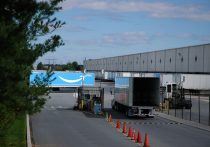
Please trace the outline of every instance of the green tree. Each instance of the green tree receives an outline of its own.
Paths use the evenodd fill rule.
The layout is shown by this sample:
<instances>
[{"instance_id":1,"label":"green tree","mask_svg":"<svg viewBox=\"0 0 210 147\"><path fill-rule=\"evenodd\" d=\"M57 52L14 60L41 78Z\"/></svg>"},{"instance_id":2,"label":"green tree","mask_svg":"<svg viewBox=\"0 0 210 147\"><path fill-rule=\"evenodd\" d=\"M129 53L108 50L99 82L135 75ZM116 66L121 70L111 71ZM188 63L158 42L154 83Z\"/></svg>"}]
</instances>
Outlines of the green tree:
<instances>
[{"instance_id":1,"label":"green tree","mask_svg":"<svg viewBox=\"0 0 210 147\"><path fill-rule=\"evenodd\" d=\"M72 65L75 71L76 70L78 69L78 64L75 60L73 63L72 61Z\"/></svg>"},{"instance_id":2,"label":"green tree","mask_svg":"<svg viewBox=\"0 0 210 147\"><path fill-rule=\"evenodd\" d=\"M63 65L63 70L74 70L72 71L78 70L78 71L83 69L83 66L78 64L75 60L74 62L70 63L72 62L69 62L65 65Z\"/></svg>"},{"instance_id":3,"label":"green tree","mask_svg":"<svg viewBox=\"0 0 210 147\"><path fill-rule=\"evenodd\" d=\"M52 32L61 27L64 23L59 20L55 17L53 17L54 13L60 10L61 8L58 4L63 0L48 0L44 1L32 0L7 0L5 1L1 1L0 10L0 51L1 49L0 58L0 70L1 68L0 77L0 125L4 124L7 120L8 114L14 114L10 116L18 115L20 113L26 113L24 112L34 113L41 110L39 109L44 105L45 99L43 95L47 94L48 89L44 87L50 82L49 79L51 73L48 73L46 78L43 80L37 79L34 86L29 86L29 78L33 63L41 56L48 52L53 51L59 46L63 45L63 41L59 35L54 35ZM48 37L46 40L43 40L43 36Z\"/></svg>"},{"instance_id":4,"label":"green tree","mask_svg":"<svg viewBox=\"0 0 210 147\"><path fill-rule=\"evenodd\" d=\"M84 69L83 65L78 65L78 66L77 70L81 71L85 70Z\"/></svg>"},{"instance_id":5,"label":"green tree","mask_svg":"<svg viewBox=\"0 0 210 147\"><path fill-rule=\"evenodd\" d=\"M44 70L44 64L43 66L42 62L39 62L37 66L37 70Z\"/></svg>"}]
</instances>

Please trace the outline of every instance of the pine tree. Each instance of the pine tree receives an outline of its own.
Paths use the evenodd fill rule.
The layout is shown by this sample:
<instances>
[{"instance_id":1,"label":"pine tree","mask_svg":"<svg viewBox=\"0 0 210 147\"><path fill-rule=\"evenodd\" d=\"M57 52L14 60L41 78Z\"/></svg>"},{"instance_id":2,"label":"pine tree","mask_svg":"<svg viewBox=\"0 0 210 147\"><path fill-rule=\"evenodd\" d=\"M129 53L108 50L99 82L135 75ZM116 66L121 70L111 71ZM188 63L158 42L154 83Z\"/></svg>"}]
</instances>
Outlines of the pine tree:
<instances>
[{"instance_id":1,"label":"pine tree","mask_svg":"<svg viewBox=\"0 0 210 147\"><path fill-rule=\"evenodd\" d=\"M48 90L45 86L50 82L49 80L50 72L44 81L37 78L34 86L29 86L29 78L32 68L33 63L41 56L43 56L45 53L55 51L56 48L64 44L60 36L58 35L53 35L52 31L53 32L64 25L64 22L62 22L53 16L55 12L57 12L62 8L57 5L63 0L48 0L44 1L32 0L8 0L4 1L1 1L0 10L0 67L1 71L0 72L0 125L5 123L7 119L8 114L15 114L11 116L14 116L24 112L33 113L40 111L46 100L44 96ZM51 37L43 41L40 41L40 38L46 35Z\"/></svg>"}]
</instances>

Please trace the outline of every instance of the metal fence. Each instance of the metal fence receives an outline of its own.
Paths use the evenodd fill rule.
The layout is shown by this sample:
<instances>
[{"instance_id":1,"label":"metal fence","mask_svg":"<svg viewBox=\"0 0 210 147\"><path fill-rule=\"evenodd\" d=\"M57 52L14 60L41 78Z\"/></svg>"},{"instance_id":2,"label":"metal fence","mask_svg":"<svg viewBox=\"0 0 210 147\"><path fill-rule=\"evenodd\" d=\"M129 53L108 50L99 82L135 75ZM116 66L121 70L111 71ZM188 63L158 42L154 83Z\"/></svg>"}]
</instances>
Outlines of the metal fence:
<instances>
[{"instance_id":1,"label":"metal fence","mask_svg":"<svg viewBox=\"0 0 210 147\"><path fill-rule=\"evenodd\" d=\"M173 104L171 104L172 102L166 99L165 100L163 95L164 91L161 91L161 106L160 111L169 115L170 115L183 119L200 123L205 125L209 125L210 127L210 92L208 91L193 90L185 89L180 89L182 90L181 95L182 99L176 99L176 97L173 101ZM191 107L187 107L187 106L183 104L183 100L191 103ZM184 105L179 105L182 104Z\"/></svg>"}]
</instances>

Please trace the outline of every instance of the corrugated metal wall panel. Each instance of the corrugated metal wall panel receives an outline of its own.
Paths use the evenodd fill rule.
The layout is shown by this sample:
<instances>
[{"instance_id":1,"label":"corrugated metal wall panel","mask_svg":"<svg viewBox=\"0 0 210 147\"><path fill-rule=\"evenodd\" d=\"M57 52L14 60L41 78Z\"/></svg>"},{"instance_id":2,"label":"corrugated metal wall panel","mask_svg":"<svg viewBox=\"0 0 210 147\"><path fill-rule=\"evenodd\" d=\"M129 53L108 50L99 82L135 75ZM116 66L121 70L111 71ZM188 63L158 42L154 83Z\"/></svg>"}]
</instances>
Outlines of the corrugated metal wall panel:
<instances>
[{"instance_id":1,"label":"corrugated metal wall panel","mask_svg":"<svg viewBox=\"0 0 210 147\"><path fill-rule=\"evenodd\" d=\"M92 60L92 65L91 63L92 70L95 70L95 60Z\"/></svg>"},{"instance_id":2,"label":"corrugated metal wall panel","mask_svg":"<svg viewBox=\"0 0 210 147\"><path fill-rule=\"evenodd\" d=\"M156 72L162 72L165 70L164 67L165 62L164 64L165 58L165 51L157 51L156 54Z\"/></svg>"},{"instance_id":3,"label":"corrugated metal wall panel","mask_svg":"<svg viewBox=\"0 0 210 147\"><path fill-rule=\"evenodd\" d=\"M111 60L110 59L112 58L107 58L108 67L108 71L110 71L111 67Z\"/></svg>"},{"instance_id":4,"label":"corrugated metal wall panel","mask_svg":"<svg viewBox=\"0 0 210 147\"><path fill-rule=\"evenodd\" d=\"M86 61L86 66L87 64L86 69L89 70L90 68L90 62L88 61Z\"/></svg>"},{"instance_id":5,"label":"corrugated metal wall panel","mask_svg":"<svg viewBox=\"0 0 210 147\"><path fill-rule=\"evenodd\" d=\"M113 60L113 67L112 71L117 71L118 69L118 57L114 57Z\"/></svg>"},{"instance_id":6,"label":"corrugated metal wall panel","mask_svg":"<svg viewBox=\"0 0 210 147\"><path fill-rule=\"evenodd\" d=\"M176 72L188 72L189 70L189 62L188 64L189 58L188 54L189 52L189 48L179 48L177 49L176 50Z\"/></svg>"},{"instance_id":7,"label":"corrugated metal wall panel","mask_svg":"<svg viewBox=\"0 0 210 147\"><path fill-rule=\"evenodd\" d=\"M97 59L95 63L95 70L98 70L99 68L99 59Z\"/></svg>"},{"instance_id":8,"label":"corrugated metal wall panel","mask_svg":"<svg viewBox=\"0 0 210 147\"><path fill-rule=\"evenodd\" d=\"M91 60L88 60L88 70L91 70L92 66L91 68Z\"/></svg>"},{"instance_id":9,"label":"corrugated metal wall panel","mask_svg":"<svg viewBox=\"0 0 210 147\"><path fill-rule=\"evenodd\" d=\"M134 55L129 55L128 58L128 71L134 71Z\"/></svg>"},{"instance_id":10,"label":"corrugated metal wall panel","mask_svg":"<svg viewBox=\"0 0 210 147\"><path fill-rule=\"evenodd\" d=\"M142 71L145 72L143 71L147 72L148 70L148 63L147 65L148 61L148 53L142 53L141 56L140 71Z\"/></svg>"},{"instance_id":11,"label":"corrugated metal wall panel","mask_svg":"<svg viewBox=\"0 0 210 147\"><path fill-rule=\"evenodd\" d=\"M189 50L189 72L199 72L204 71L203 66L204 62L203 58L204 60L203 54L204 56L203 51L203 46L197 46L193 47L190 47Z\"/></svg>"},{"instance_id":12,"label":"corrugated metal wall panel","mask_svg":"<svg viewBox=\"0 0 210 147\"><path fill-rule=\"evenodd\" d=\"M155 71L155 64L156 58L155 60L156 56L155 58L155 52L149 52L148 55L148 63L147 61L148 67L148 71L153 72Z\"/></svg>"},{"instance_id":13,"label":"corrugated metal wall panel","mask_svg":"<svg viewBox=\"0 0 210 147\"><path fill-rule=\"evenodd\" d=\"M210 44L206 45L204 47L204 72L210 73Z\"/></svg>"},{"instance_id":14,"label":"corrugated metal wall panel","mask_svg":"<svg viewBox=\"0 0 210 147\"><path fill-rule=\"evenodd\" d=\"M129 63L128 55L124 56L123 57L123 71L128 71L128 64L129 66L128 61Z\"/></svg>"},{"instance_id":15,"label":"corrugated metal wall panel","mask_svg":"<svg viewBox=\"0 0 210 147\"><path fill-rule=\"evenodd\" d=\"M95 71L96 69L96 64L97 60L93 60L93 67L92 67Z\"/></svg>"},{"instance_id":16,"label":"corrugated metal wall panel","mask_svg":"<svg viewBox=\"0 0 210 147\"><path fill-rule=\"evenodd\" d=\"M98 71L100 67L99 68L100 60L101 59L97 59L96 62L96 70Z\"/></svg>"},{"instance_id":17,"label":"corrugated metal wall panel","mask_svg":"<svg viewBox=\"0 0 210 147\"><path fill-rule=\"evenodd\" d=\"M141 59L140 60L141 54L135 54L134 57L134 71L140 71L140 67Z\"/></svg>"},{"instance_id":18,"label":"corrugated metal wall panel","mask_svg":"<svg viewBox=\"0 0 210 147\"><path fill-rule=\"evenodd\" d=\"M203 45L186 47L182 48L166 50L146 53L122 56L108 58L98 59L92 59L84 61L84 67L88 70L99 70L103 69L107 71L123 71L150 72L173 72L188 73L186 72L195 73L210 73L210 44L205 44Z\"/></svg>"},{"instance_id":19,"label":"corrugated metal wall panel","mask_svg":"<svg viewBox=\"0 0 210 147\"><path fill-rule=\"evenodd\" d=\"M93 65L94 63L93 68L95 70L97 70L97 60L93 60Z\"/></svg>"},{"instance_id":20,"label":"corrugated metal wall panel","mask_svg":"<svg viewBox=\"0 0 210 147\"><path fill-rule=\"evenodd\" d=\"M115 57L112 58L112 64L111 62L112 69L110 70L115 71L116 70L115 61Z\"/></svg>"},{"instance_id":21,"label":"corrugated metal wall panel","mask_svg":"<svg viewBox=\"0 0 210 147\"><path fill-rule=\"evenodd\" d=\"M104 66L104 70L107 71L107 58L104 58L103 60Z\"/></svg>"},{"instance_id":22,"label":"corrugated metal wall panel","mask_svg":"<svg viewBox=\"0 0 210 147\"><path fill-rule=\"evenodd\" d=\"M100 72L103 68L103 59L100 59Z\"/></svg>"},{"instance_id":23,"label":"corrugated metal wall panel","mask_svg":"<svg viewBox=\"0 0 210 147\"><path fill-rule=\"evenodd\" d=\"M113 61L113 57L110 57L109 60L109 71L112 71L113 69L113 63L112 65Z\"/></svg>"},{"instance_id":24,"label":"corrugated metal wall panel","mask_svg":"<svg viewBox=\"0 0 210 147\"><path fill-rule=\"evenodd\" d=\"M118 71L123 71L123 56L118 57L119 59L119 60L118 63L119 61L118 67Z\"/></svg>"},{"instance_id":25,"label":"corrugated metal wall panel","mask_svg":"<svg viewBox=\"0 0 210 147\"><path fill-rule=\"evenodd\" d=\"M175 59L176 55L175 57L176 53L176 49L171 49L173 50L166 50L165 53L165 72L175 72L175 68L176 64L175 60L176 58Z\"/></svg>"},{"instance_id":26,"label":"corrugated metal wall panel","mask_svg":"<svg viewBox=\"0 0 210 147\"><path fill-rule=\"evenodd\" d=\"M103 65L102 69L103 68L105 71L106 67L106 62L105 58L102 59Z\"/></svg>"},{"instance_id":27,"label":"corrugated metal wall panel","mask_svg":"<svg viewBox=\"0 0 210 147\"><path fill-rule=\"evenodd\" d=\"M97 70L97 59L95 60L93 60L94 66L93 65L94 70Z\"/></svg>"},{"instance_id":28,"label":"corrugated metal wall panel","mask_svg":"<svg viewBox=\"0 0 210 147\"><path fill-rule=\"evenodd\" d=\"M99 58L98 65L98 70L101 71L102 67L102 62L101 64L102 60L100 59Z\"/></svg>"}]
</instances>

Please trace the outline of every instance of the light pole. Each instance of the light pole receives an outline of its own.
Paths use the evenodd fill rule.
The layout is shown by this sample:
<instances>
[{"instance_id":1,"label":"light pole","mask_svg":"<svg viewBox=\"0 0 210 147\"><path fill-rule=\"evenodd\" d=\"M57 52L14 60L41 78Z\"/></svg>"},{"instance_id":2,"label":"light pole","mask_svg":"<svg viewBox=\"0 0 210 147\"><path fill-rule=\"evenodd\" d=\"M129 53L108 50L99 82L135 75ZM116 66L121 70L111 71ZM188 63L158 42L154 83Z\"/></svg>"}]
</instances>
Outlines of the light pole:
<instances>
[{"instance_id":1,"label":"light pole","mask_svg":"<svg viewBox=\"0 0 210 147\"><path fill-rule=\"evenodd\" d=\"M85 83L84 83L86 71L86 69L84 69L82 73L82 87L83 87Z\"/></svg>"},{"instance_id":2,"label":"light pole","mask_svg":"<svg viewBox=\"0 0 210 147\"><path fill-rule=\"evenodd\" d=\"M104 75L104 69L102 69L101 72L102 75L100 81L100 89L101 87L101 82Z\"/></svg>"}]
</instances>

